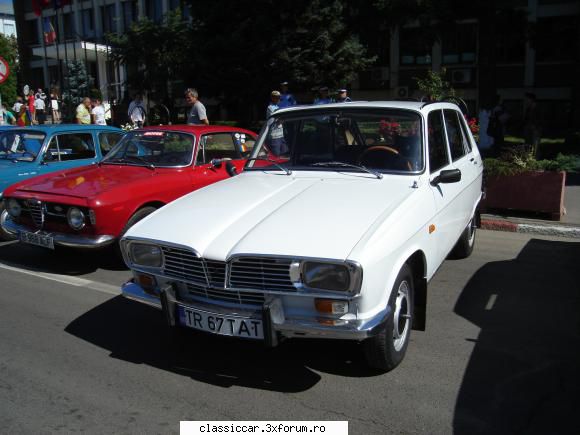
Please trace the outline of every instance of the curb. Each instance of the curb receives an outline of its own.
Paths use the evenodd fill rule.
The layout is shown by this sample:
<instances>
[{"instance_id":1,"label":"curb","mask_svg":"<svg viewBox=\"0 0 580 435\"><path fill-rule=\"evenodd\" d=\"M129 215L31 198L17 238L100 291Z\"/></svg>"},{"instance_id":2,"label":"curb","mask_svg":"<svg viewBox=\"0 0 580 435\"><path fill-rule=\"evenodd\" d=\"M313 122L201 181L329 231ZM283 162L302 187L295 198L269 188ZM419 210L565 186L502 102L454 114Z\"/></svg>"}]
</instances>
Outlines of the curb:
<instances>
[{"instance_id":1,"label":"curb","mask_svg":"<svg viewBox=\"0 0 580 435\"><path fill-rule=\"evenodd\" d=\"M580 238L580 227L567 226L563 225L532 224L516 223L504 220L482 219L481 222L481 229L498 231L502 231L523 233L574 238Z\"/></svg>"}]
</instances>

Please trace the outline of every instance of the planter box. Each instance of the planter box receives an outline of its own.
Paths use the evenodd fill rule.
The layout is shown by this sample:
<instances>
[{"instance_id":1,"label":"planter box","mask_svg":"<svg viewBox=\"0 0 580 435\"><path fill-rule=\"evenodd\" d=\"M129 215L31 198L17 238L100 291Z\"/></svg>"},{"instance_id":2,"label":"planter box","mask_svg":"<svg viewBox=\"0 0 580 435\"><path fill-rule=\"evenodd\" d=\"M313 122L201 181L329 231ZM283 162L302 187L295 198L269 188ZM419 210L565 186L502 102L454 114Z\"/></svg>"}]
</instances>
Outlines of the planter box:
<instances>
[{"instance_id":1,"label":"planter box","mask_svg":"<svg viewBox=\"0 0 580 435\"><path fill-rule=\"evenodd\" d=\"M566 172L535 171L512 175L503 175L486 177L486 196L482 204L483 209L496 209L515 210L549 214L551 219L560 220L564 212L564 191Z\"/></svg>"}]
</instances>

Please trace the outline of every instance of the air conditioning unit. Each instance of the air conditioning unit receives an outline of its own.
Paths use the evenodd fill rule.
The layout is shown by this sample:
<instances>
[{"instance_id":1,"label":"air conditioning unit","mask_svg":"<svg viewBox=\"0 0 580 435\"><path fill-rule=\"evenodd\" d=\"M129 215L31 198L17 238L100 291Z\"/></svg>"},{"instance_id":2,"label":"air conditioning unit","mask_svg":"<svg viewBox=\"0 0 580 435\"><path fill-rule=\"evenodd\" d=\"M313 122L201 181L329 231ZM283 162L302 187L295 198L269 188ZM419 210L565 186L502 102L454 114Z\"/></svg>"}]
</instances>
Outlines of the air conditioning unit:
<instances>
[{"instance_id":1,"label":"air conditioning unit","mask_svg":"<svg viewBox=\"0 0 580 435\"><path fill-rule=\"evenodd\" d=\"M410 97L409 96L409 88L406 86L399 86L394 89L394 97L398 99L402 99Z\"/></svg>"},{"instance_id":2,"label":"air conditioning unit","mask_svg":"<svg viewBox=\"0 0 580 435\"><path fill-rule=\"evenodd\" d=\"M454 84L462 84L469 83L471 82L472 72L470 69L457 69L452 71L451 72L451 83Z\"/></svg>"},{"instance_id":3,"label":"air conditioning unit","mask_svg":"<svg viewBox=\"0 0 580 435\"><path fill-rule=\"evenodd\" d=\"M390 72L389 67L376 67L371 69L371 79L375 82L381 82L390 80Z\"/></svg>"}]
</instances>

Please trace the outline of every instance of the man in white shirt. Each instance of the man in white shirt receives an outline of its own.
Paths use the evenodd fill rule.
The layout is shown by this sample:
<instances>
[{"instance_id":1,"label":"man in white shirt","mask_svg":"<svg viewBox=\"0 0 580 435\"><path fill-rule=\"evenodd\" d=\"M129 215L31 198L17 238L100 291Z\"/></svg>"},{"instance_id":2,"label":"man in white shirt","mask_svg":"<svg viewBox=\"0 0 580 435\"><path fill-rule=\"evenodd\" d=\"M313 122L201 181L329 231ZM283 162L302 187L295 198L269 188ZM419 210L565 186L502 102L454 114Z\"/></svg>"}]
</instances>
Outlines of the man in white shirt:
<instances>
[{"instance_id":1,"label":"man in white shirt","mask_svg":"<svg viewBox=\"0 0 580 435\"><path fill-rule=\"evenodd\" d=\"M145 107L142 101L142 98L140 94L136 94L133 101L129 105L128 110L128 114L129 118L133 124L140 128L144 125L146 112Z\"/></svg>"},{"instance_id":2,"label":"man in white shirt","mask_svg":"<svg viewBox=\"0 0 580 435\"><path fill-rule=\"evenodd\" d=\"M93 107L91 111L91 114L93 119L93 123L97 125L106 125L105 116L105 111L104 107L101 103L101 101L98 97L93 100Z\"/></svg>"},{"instance_id":3,"label":"man in white shirt","mask_svg":"<svg viewBox=\"0 0 580 435\"><path fill-rule=\"evenodd\" d=\"M185 99L187 104L191 106L191 108L188 113L188 117L187 122L188 125L195 125L202 124L209 125L205 107L199 100L198 93L196 89L192 88L188 88L185 92Z\"/></svg>"},{"instance_id":4,"label":"man in white shirt","mask_svg":"<svg viewBox=\"0 0 580 435\"><path fill-rule=\"evenodd\" d=\"M38 124L44 124L45 118L45 103L43 98L39 97L37 98L36 98L34 102L34 106L36 114L36 117Z\"/></svg>"}]
</instances>

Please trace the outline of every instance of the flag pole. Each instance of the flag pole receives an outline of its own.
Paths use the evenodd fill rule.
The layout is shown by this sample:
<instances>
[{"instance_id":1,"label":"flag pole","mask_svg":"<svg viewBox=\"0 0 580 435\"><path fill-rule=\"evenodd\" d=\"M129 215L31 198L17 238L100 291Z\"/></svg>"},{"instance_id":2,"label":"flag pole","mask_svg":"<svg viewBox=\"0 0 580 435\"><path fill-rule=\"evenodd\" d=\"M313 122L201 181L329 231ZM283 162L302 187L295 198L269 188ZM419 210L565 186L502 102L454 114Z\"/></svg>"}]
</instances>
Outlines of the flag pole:
<instances>
[{"instance_id":1,"label":"flag pole","mask_svg":"<svg viewBox=\"0 0 580 435\"><path fill-rule=\"evenodd\" d=\"M44 76L45 80L48 79L48 86L50 86L50 76L48 62L47 49L46 45L47 45L46 37L45 20L49 18L44 16L43 11L42 9L40 18L42 26L43 34L41 39L44 53L44 64L45 72ZM44 85L46 86L47 84L45 81ZM49 95L50 93L50 88L49 90Z\"/></svg>"}]
</instances>

